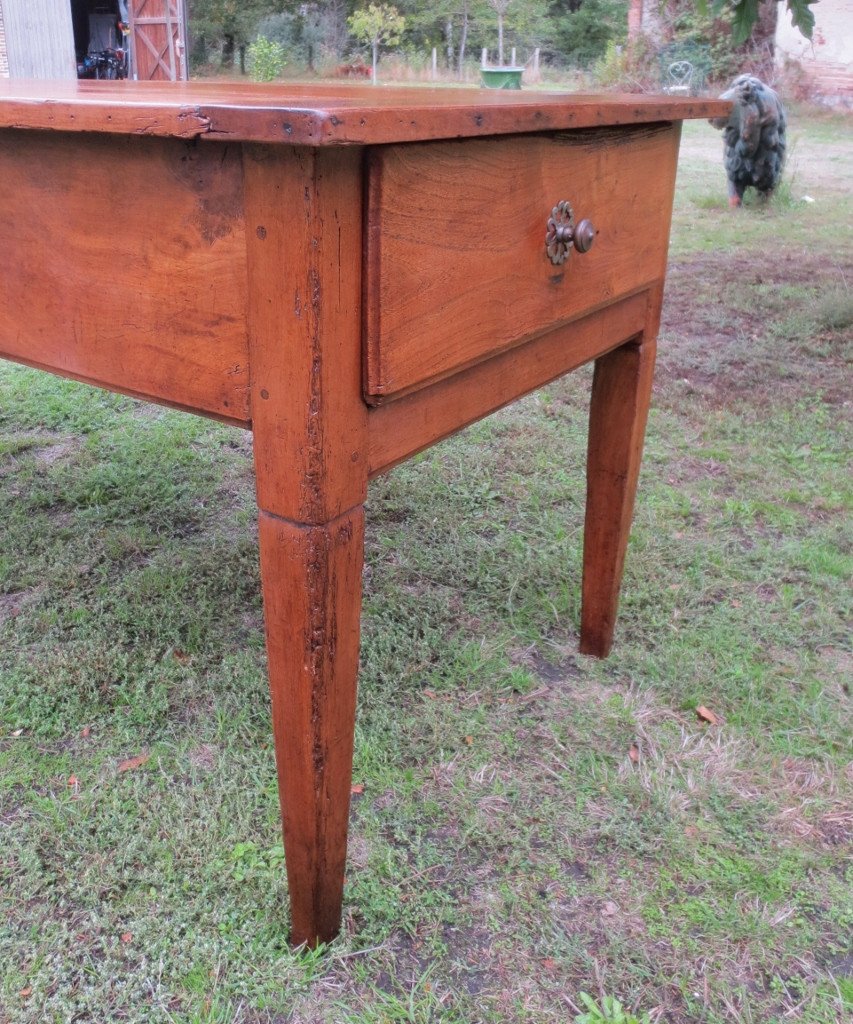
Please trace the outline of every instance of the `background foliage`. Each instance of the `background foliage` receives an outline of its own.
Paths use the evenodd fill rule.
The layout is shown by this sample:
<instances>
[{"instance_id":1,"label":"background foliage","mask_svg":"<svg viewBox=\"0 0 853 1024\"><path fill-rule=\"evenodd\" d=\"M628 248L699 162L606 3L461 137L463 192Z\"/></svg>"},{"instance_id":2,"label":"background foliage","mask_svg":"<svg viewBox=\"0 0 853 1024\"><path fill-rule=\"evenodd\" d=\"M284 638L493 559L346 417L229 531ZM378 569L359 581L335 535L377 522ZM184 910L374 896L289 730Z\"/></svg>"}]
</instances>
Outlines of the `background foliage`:
<instances>
[{"instance_id":1,"label":"background foliage","mask_svg":"<svg viewBox=\"0 0 853 1024\"><path fill-rule=\"evenodd\" d=\"M366 0L316 0L312 3L298 3L293 0L190 0L194 65L236 66L246 73L246 47L259 35L283 46L289 67L318 71L360 54L367 58L370 48L351 27L368 5ZM528 62L537 47L546 66L587 68L627 43L629 6L635 6L638 0L500 0L506 60L516 47L519 63ZM739 70L755 45L772 27L779 4L763 0L646 0L647 10L657 26L652 46L642 43L641 52L696 40L709 48L707 73L713 78L728 76L734 66ZM478 64L482 48L488 48L492 62L497 59L498 15L493 0L396 0L393 6L406 23L398 44L402 58L412 67L426 66L435 47L443 70L459 74L467 63ZM787 0L795 22L809 36L814 20L810 7L812 0Z\"/></svg>"}]
</instances>

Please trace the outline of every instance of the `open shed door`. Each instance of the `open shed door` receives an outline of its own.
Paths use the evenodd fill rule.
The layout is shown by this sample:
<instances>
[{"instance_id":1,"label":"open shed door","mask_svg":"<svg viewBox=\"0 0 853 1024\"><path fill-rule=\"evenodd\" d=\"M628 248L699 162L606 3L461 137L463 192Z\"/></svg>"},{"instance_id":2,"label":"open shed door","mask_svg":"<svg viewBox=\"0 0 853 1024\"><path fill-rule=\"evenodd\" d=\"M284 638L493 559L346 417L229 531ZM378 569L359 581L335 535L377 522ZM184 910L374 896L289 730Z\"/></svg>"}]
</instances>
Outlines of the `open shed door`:
<instances>
[{"instance_id":1,"label":"open shed door","mask_svg":"<svg viewBox=\"0 0 853 1024\"><path fill-rule=\"evenodd\" d=\"M129 0L128 7L134 77L139 80L184 80L188 78L187 52L187 20L185 0Z\"/></svg>"}]
</instances>

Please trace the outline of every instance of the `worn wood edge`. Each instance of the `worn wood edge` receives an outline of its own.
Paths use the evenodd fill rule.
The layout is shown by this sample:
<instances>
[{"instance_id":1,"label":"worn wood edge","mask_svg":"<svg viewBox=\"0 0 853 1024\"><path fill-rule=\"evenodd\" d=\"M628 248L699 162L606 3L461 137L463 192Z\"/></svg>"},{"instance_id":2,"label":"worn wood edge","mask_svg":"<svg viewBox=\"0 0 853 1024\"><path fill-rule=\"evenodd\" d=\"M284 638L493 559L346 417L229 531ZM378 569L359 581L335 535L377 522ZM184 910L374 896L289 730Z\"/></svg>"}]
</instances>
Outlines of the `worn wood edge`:
<instances>
[{"instance_id":1,"label":"worn wood edge","mask_svg":"<svg viewBox=\"0 0 853 1024\"><path fill-rule=\"evenodd\" d=\"M519 398L640 335L646 325L649 289L623 299L598 312L581 318L528 342L525 346L511 349L391 403L371 408L368 417L369 449L369 475L375 477L437 442Z\"/></svg>"},{"instance_id":2,"label":"worn wood edge","mask_svg":"<svg viewBox=\"0 0 853 1024\"><path fill-rule=\"evenodd\" d=\"M727 117L732 104L718 99L675 100L661 96L658 102L631 103L618 96L584 104L567 94L563 102L556 102L553 94L543 94L541 103L532 102L498 104L471 89L471 103L430 105L412 89L413 102L405 108L325 102L320 94L315 105L286 105L287 93L283 90L281 104L266 102L239 104L239 89L232 104L201 101L197 103L146 99L143 91L105 89L102 97L93 92L65 98L16 96L8 86L0 91L0 129L79 131L319 146L378 144L578 129L614 125ZM2 93L13 93L7 100Z\"/></svg>"},{"instance_id":3,"label":"worn wood edge","mask_svg":"<svg viewBox=\"0 0 853 1024\"><path fill-rule=\"evenodd\" d=\"M145 135L190 139L211 133L211 120L198 107L189 105L171 108L158 104L129 102L115 107L114 113L104 104L94 99L72 101L43 99L39 100L18 99L5 102L0 95L0 128L8 129L76 132L85 131L113 134Z\"/></svg>"},{"instance_id":4,"label":"worn wood edge","mask_svg":"<svg viewBox=\"0 0 853 1024\"><path fill-rule=\"evenodd\" d=\"M104 390L123 395L133 399L152 403L179 411L201 416L244 429L251 429L252 425L248 413L248 388L244 387L235 391L243 390L243 398L240 404L246 408L247 414L245 418L228 415L215 408L181 403L166 399L156 394L127 388L117 384L104 382L96 378L72 372L53 364L49 364L23 358L17 355L9 355L0 350L0 358L9 362L48 372L55 376L71 380Z\"/></svg>"},{"instance_id":5,"label":"worn wood edge","mask_svg":"<svg viewBox=\"0 0 853 1024\"><path fill-rule=\"evenodd\" d=\"M413 107L404 116L396 109L339 107L292 109L201 106L195 111L210 124L205 138L229 138L257 142L278 142L312 146L390 144L419 141L526 134L590 128L716 118L728 115L732 106L728 101L698 100L694 103L632 106L616 101L568 110L564 107L536 106L532 104L498 107L473 102L469 105L443 108Z\"/></svg>"}]
</instances>

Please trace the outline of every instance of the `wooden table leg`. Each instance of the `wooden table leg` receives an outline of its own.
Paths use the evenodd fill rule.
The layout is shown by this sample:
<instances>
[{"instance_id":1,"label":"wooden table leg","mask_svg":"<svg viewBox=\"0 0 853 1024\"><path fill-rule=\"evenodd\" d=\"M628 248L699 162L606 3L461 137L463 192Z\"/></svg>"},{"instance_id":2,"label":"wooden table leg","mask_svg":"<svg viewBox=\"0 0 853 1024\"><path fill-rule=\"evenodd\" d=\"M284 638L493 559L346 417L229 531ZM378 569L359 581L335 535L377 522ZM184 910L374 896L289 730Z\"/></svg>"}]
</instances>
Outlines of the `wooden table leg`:
<instances>
[{"instance_id":1,"label":"wooden table leg","mask_svg":"<svg viewBox=\"0 0 853 1024\"><path fill-rule=\"evenodd\" d=\"M363 509L357 509L328 524L310 527L290 523L262 511L260 518L260 546L273 724L292 916L291 942L312 944L334 938L340 925L350 793L358 663L361 578L363 547Z\"/></svg>"},{"instance_id":2,"label":"wooden table leg","mask_svg":"<svg viewBox=\"0 0 853 1024\"><path fill-rule=\"evenodd\" d=\"M656 348L657 318L653 317L653 330L648 329L640 339L619 347L596 360L592 390L589 431L580 652L603 658L609 654L613 640L621 581L632 516L650 398Z\"/></svg>"},{"instance_id":3,"label":"wooden table leg","mask_svg":"<svg viewBox=\"0 0 853 1024\"><path fill-rule=\"evenodd\" d=\"M357 150L300 150L283 147L244 149L245 203L248 243L251 404L260 528L260 548L274 733L292 918L291 942L312 945L333 939L340 926L351 777L358 660L364 503L367 485L367 408L362 399L360 331L361 274L361 158Z\"/></svg>"}]
</instances>

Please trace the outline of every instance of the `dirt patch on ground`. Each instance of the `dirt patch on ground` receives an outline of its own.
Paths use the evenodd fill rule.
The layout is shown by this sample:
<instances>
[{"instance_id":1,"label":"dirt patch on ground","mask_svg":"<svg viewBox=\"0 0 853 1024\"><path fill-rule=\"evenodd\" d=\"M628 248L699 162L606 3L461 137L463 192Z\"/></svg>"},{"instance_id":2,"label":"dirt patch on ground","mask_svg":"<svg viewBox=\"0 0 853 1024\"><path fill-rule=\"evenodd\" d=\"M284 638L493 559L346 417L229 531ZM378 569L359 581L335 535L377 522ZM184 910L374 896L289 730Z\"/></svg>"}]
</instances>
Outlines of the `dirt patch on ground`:
<instances>
[{"instance_id":1,"label":"dirt patch on ground","mask_svg":"<svg viewBox=\"0 0 853 1024\"><path fill-rule=\"evenodd\" d=\"M27 607L40 598L44 588L35 588L27 590L19 591L0 595L0 624L16 617Z\"/></svg>"},{"instance_id":2,"label":"dirt patch on ground","mask_svg":"<svg viewBox=\"0 0 853 1024\"><path fill-rule=\"evenodd\" d=\"M38 448L35 452L36 460L42 465L49 466L77 452L82 446L82 440L73 438L63 438L49 445Z\"/></svg>"},{"instance_id":3,"label":"dirt patch on ground","mask_svg":"<svg viewBox=\"0 0 853 1024\"><path fill-rule=\"evenodd\" d=\"M843 290L853 271L853 260L843 261L818 254L766 252L705 253L674 261L669 267L661 327L660 374L663 382L675 382L715 405L725 406L747 397L759 406L806 393L818 396L826 403L841 405L849 401L849 327L823 326L820 321L823 297Z\"/></svg>"}]
</instances>

